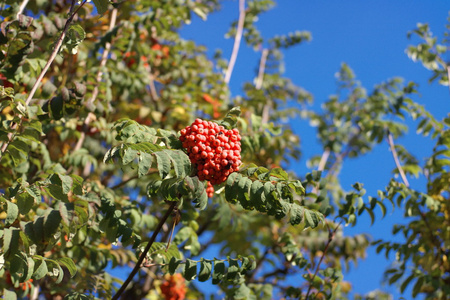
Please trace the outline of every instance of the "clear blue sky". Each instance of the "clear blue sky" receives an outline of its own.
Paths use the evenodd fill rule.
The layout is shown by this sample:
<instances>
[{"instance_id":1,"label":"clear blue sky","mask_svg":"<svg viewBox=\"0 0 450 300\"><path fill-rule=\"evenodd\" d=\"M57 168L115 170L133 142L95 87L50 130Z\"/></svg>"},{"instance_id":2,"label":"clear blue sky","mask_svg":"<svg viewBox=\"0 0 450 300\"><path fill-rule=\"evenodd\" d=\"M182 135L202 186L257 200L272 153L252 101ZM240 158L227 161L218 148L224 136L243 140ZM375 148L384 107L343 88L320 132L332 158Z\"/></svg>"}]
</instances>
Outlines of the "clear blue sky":
<instances>
[{"instance_id":1,"label":"clear blue sky","mask_svg":"<svg viewBox=\"0 0 450 300\"><path fill-rule=\"evenodd\" d=\"M325 0L306 1L296 0L280 0L274 9L262 15L257 24L263 35L267 38L297 30L307 30L312 33L313 41L286 51L286 76L313 94L316 108L330 95L336 92L335 79L334 75L343 61L349 64L368 91L376 84L397 76L419 83L420 96L415 99L440 119L450 111L450 96L448 88L434 84L427 84L431 74L418 63L412 62L405 53L406 47L416 41L407 39L406 34L415 27L418 22L429 23L434 34L442 37L450 8L450 1L446 0L398 0L394 1L382 0L351 1ZM395 166L386 143L377 147L374 152L360 159L345 163L342 173L342 181L345 188L350 190L352 184L358 181L364 183L369 195L374 195L378 189L383 189L391 176L391 172ZM231 21L237 18L238 1L225 1L221 12L209 16L206 24L197 18L182 30L182 36L187 39L192 39L208 47L212 53L217 48L223 49L224 58L229 58L233 44L232 40L223 38ZM389 262L381 255L377 255L373 249L368 251L368 257L346 275L345 279L353 283L354 291L364 294L375 289L381 289L394 293L394 299L400 298L394 287L382 286L382 275ZM233 94L238 96L243 82L254 79L259 56L253 50L242 45L230 83ZM402 212L389 208L389 214L382 220L378 217L374 226L370 226L370 220L361 218L355 228L345 228L345 233L351 235L364 232L369 234L375 239L392 239L390 232L391 225L402 221ZM291 124L301 133L303 157L300 162L293 163L290 167L299 174L307 173L306 161L311 155L320 154L321 149L317 142L314 130L301 120L294 120ZM415 127L411 127L408 135L397 142L404 144L421 161L431 153L432 143L415 134ZM424 180L411 180L412 188L423 189ZM404 296L410 299L410 290Z\"/></svg>"}]
</instances>

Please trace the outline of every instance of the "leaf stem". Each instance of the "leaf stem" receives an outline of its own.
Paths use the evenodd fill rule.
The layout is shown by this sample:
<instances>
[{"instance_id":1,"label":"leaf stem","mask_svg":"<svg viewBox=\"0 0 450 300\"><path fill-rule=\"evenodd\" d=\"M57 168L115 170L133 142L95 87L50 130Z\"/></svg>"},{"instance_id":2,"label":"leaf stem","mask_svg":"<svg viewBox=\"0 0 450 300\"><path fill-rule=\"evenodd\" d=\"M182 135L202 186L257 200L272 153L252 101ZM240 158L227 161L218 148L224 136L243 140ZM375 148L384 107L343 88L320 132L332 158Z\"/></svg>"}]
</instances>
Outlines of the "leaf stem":
<instances>
[{"instance_id":1,"label":"leaf stem","mask_svg":"<svg viewBox=\"0 0 450 300\"><path fill-rule=\"evenodd\" d=\"M230 84L229 83L231 76L237 57L239 51L240 43L240 42L242 38L244 23L245 17L245 0L239 0L239 16L236 33L235 39L232 52L224 80L226 84Z\"/></svg>"},{"instance_id":2,"label":"leaf stem","mask_svg":"<svg viewBox=\"0 0 450 300\"><path fill-rule=\"evenodd\" d=\"M144 250L141 254L135 266L124 283L122 285L112 299L113 300L118 300L121 295L125 290L128 285L139 270L148 252L155 240L158 234L162 228L168 218L172 213L172 212L177 204L175 201L170 204L169 208L166 213L160 220L150 239L150 240Z\"/></svg>"}]
</instances>

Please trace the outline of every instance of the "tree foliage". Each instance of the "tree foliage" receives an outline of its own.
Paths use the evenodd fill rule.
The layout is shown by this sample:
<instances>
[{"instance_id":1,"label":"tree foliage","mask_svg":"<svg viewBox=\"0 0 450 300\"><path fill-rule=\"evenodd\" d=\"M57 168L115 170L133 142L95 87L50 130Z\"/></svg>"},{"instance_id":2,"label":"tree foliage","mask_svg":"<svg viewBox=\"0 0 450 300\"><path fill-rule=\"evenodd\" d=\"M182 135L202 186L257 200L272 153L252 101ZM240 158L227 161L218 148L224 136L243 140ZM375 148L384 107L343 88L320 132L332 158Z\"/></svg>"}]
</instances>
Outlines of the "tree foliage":
<instances>
[{"instance_id":1,"label":"tree foliage","mask_svg":"<svg viewBox=\"0 0 450 300\"><path fill-rule=\"evenodd\" d=\"M233 96L224 77L231 64L218 52L211 58L204 47L180 36L179 29L192 21L194 14L203 19L221 8L217 0L117 1L4 1L0 2L2 24L0 30L0 224L0 288L4 299L44 296L49 299L125 299L162 298L177 272L183 275L188 288L180 294L193 298L205 298L201 283L210 281L228 299L270 299L277 297L312 299L346 299L352 286L344 280L342 273L365 256L367 247L373 246L388 257L395 251L396 261L386 273L388 284L398 283L401 293L411 284L413 297L422 294L428 299L444 299L449 293L449 213L450 118L437 120L411 97L418 87L415 83L393 78L368 91L359 83L350 67L344 63L337 74L338 93L326 100L321 111L311 109L312 96L283 75L283 50L311 40L311 33L300 31L270 38L262 37L256 26L256 19L276 3L266 0L255 0L247 2L242 21L232 22L228 35L231 39L242 33L243 41L261 56L255 79L242 84L242 95ZM197 118L210 119L228 128L239 128L242 138L242 167L215 189L214 197L208 198L205 183L196 176L196 171L179 139L179 131ZM350 191L341 186L339 173L344 161L368 154L387 139L396 163L392 179L375 195L367 196L362 183L355 183ZM389 206L402 209L407 223L395 226L392 233L404 236L404 242L373 241L365 234L350 236L344 234L343 225L356 225L360 214L367 213L374 223L377 206L385 216ZM413 32L424 41L406 51L413 60L419 60L433 72L431 81L448 84L447 66L441 56L446 50L431 34L427 25L420 24ZM283 119L303 118L316 128L323 152L309 160L312 172L296 174L282 167L301 156L300 138ZM406 134L408 116L417 121L417 131L435 142L432 154L424 164L393 140ZM425 191L410 186L406 176L424 176L428 183ZM126 284L116 277L117 268L131 274ZM213 248L217 250L214 257L209 256Z\"/></svg>"}]
</instances>

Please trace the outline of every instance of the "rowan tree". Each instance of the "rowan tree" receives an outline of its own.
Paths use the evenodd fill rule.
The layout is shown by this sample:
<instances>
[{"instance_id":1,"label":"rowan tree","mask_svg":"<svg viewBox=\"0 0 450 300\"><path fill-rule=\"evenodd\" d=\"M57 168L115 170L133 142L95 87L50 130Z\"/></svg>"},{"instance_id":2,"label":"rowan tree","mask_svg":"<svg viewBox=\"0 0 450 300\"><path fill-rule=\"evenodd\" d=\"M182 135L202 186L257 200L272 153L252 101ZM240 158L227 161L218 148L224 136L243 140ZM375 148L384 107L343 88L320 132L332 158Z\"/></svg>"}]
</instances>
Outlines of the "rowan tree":
<instances>
[{"instance_id":1,"label":"rowan tree","mask_svg":"<svg viewBox=\"0 0 450 300\"><path fill-rule=\"evenodd\" d=\"M337 75L338 92L325 102L322 110L312 110L312 95L283 75L283 51L311 40L311 33L302 31L274 37L262 37L254 21L276 3L270 0L239 1L238 19L230 25L228 36L235 40L231 58L223 57L219 50L212 58L204 47L180 36L179 29L192 21L194 14L204 19L221 8L219 0L115 1L102 0L4 1L0 1L0 186L1 218L0 285L4 299L37 298L41 295L48 299L204 299L203 282L213 283L217 297L236 299L298 298L303 299L347 299L352 287L342 275L349 265L364 257L368 246L377 247L377 251L396 252L396 264L386 272L389 284L400 283L400 291L412 284L414 297L422 293L428 299L445 299L450 294L449 233L449 194L450 118L437 120L412 98L417 84L394 77L369 91L360 85L349 65L343 64ZM392 179L375 195L367 195L362 183L355 183L350 190L340 184L340 170L344 162L369 153L383 141L388 141L396 166ZM366 234L344 235L343 225L356 225L360 214L368 214L374 222L376 208L384 215L390 206L404 210L406 223L393 227L393 233L405 236L405 244L370 240ZM448 50L422 23L412 32L424 41L408 48L408 55L433 71L431 80L447 85L449 68L442 55ZM301 155L300 138L285 119L301 117L315 126L323 151L310 159L311 172L296 173L287 166ZM405 117L416 119L419 132L437 142L425 165L395 141L407 132ZM229 84L241 44L254 48L259 60L254 78L249 78L238 96L230 92ZM407 176L425 176L428 190L419 190L409 184ZM130 274L124 283L110 274L118 267ZM357 296L366 299L390 297L380 292L374 296ZM215 248L217 255L207 256Z\"/></svg>"}]
</instances>

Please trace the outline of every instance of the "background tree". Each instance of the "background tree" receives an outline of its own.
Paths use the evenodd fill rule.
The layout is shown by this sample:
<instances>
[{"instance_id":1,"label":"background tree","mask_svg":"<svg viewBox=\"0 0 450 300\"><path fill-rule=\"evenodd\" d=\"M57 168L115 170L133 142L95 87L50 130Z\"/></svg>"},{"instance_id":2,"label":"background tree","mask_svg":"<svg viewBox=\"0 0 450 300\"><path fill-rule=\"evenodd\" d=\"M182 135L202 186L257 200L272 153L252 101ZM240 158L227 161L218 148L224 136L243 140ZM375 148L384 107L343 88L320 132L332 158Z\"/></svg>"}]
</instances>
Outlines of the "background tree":
<instances>
[{"instance_id":1,"label":"background tree","mask_svg":"<svg viewBox=\"0 0 450 300\"><path fill-rule=\"evenodd\" d=\"M346 299L352 286L343 279L342 271L364 256L370 243L367 235L345 236L343 224L356 225L359 216L366 212L373 220L375 207L386 213L386 202L403 209L408 224L393 227L394 234L403 233L406 243L374 241L378 251L397 251L397 262L386 273L389 283L401 282L401 291L413 283L413 295L423 294L429 299L444 299L449 294L448 177L448 119L437 120L409 97L416 92L416 85L394 78L368 91L359 83L350 67L343 63L337 77L338 92L325 103L321 111L311 110L312 96L283 75L283 51L311 39L309 32L297 32L267 39L260 34L255 24L257 17L275 4L267 0L239 1L239 16L228 33L235 41L230 59L223 58L219 50L211 60L205 48L180 37L179 30L195 14L203 18L221 8L218 1L77 1L1 1L0 62L0 102L1 120L0 193L2 225L0 259L1 288L4 298L84 299L205 298L201 283L207 281L215 285L226 299L268 299L286 297L309 299ZM205 182L199 180L196 169L179 140L180 131L197 118L214 120L228 129L237 128L241 131L242 169L229 175L225 183L215 186L215 193L208 200ZM362 183L355 183L351 192L341 186L339 173L344 161L369 153L384 140L388 140L401 182L395 177L376 195L366 197ZM300 139L283 119L303 117L316 127L323 152L309 161L316 171L298 175L280 168L301 156ZM424 24L414 31L425 43L409 47L408 54L433 71L433 78L444 84L448 83L447 66L442 56L447 47L438 44ZM395 140L406 133L404 118L410 116L418 120L418 130L438 141L430 158L424 166ZM228 90L241 43L251 46L260 57L255 78L243 84L243 93L237 97ZM421 175L428 180L427 192L409 186L407 175ZM131 274L124 283L110 275L111 270L123 266Z\"/></svg>"}]
</instances>

